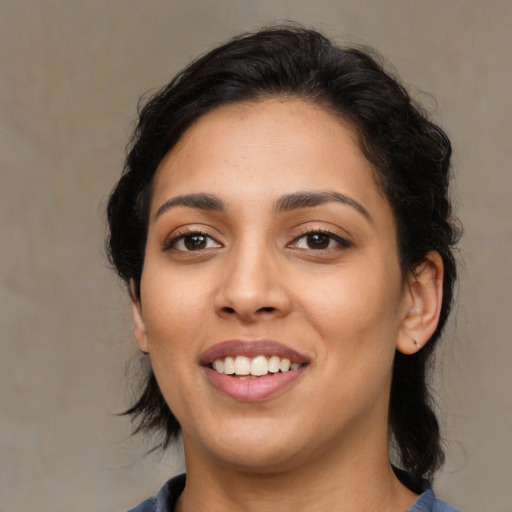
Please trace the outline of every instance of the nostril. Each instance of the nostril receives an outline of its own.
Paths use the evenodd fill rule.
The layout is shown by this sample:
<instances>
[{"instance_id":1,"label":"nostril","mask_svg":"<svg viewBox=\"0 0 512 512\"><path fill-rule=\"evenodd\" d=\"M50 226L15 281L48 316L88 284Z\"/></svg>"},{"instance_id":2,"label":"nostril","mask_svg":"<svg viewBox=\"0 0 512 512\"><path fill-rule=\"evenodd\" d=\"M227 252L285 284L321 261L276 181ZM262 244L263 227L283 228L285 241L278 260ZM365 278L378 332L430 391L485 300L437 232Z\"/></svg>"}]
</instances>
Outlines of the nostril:
<instances>
[{"instance_id":1,"label":"nostril","mask_svg":"<svg viewBox=\"0 0 512 512\"><path fill-rule=\"evenodd\" d=\"M263 307L258 309L257 309L256 313L271 313L277 310L273 307ZM228 314L236 314L237 312L234 308L225 306L221 310Z\"/></svg>"},{"instance_id":2,"label":"nostril","mask_svg":"<svg viewBox=\"0 0 512 512\"><path fill-rule=\"evenodd\" d=\"M263 307L258 309L259 312L271 312L275 311L275 308L273 307Z\"/></svg>"}]
</instances>

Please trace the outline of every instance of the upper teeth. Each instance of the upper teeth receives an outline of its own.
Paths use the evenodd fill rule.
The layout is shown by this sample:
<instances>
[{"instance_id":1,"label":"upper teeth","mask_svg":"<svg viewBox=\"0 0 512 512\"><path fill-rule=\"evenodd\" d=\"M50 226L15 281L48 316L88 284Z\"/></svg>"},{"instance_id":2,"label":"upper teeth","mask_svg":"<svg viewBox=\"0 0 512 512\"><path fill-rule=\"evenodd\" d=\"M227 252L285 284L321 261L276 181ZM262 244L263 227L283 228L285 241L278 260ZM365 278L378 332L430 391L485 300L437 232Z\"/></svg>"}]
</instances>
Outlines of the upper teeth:
<instances>
[{"instance_id":1,"label":"upper teeth","mask_svg":"<svg viewBox=\"0 0 512 512\"><path fill-rule=\"evenodd\" d=\"M302 365L299 363L291 363L289 358L281 358L277 356L268 357L262 355L252 358L244 356L239 356L233 357L229 356L224 359L216 359L213 364L213 368L218 372L230 375L248 376L246 375L259 376L263 376L269 373L286 372L296 370Z\"/></svg>"}]
</instances>

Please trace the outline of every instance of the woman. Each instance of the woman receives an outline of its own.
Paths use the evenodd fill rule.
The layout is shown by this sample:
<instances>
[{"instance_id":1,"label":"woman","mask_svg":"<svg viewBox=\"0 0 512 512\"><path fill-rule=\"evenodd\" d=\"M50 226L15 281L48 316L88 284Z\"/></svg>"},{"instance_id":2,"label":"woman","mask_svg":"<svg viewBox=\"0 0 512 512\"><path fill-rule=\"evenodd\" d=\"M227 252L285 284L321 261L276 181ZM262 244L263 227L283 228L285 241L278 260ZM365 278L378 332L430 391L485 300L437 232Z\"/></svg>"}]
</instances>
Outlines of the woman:
<instances>
[{"instance_id":1,"label":"woman","mask_svg":"<svg viewBox=\"0 0 512 512\"><path fill-rule=\"evenodd\" d=\"M123 174L108 204L110 259L130 290L136 342L150 361L143 391L130 410L138 431L164 432L163 447L182 433L187 474L169 481L157 495L132 510L136 511L270 510L377 511L454 511L435 497L427 482L442 463L439 430L426 383L427 367L449 313L456 274L452 248L457 239L448 198L450 142L410 99L404 89L364 51L338 48L317 32L295 27L277 27L234 39L197 60L152 98L142 110Z\"/></svg>"}]
</instances>

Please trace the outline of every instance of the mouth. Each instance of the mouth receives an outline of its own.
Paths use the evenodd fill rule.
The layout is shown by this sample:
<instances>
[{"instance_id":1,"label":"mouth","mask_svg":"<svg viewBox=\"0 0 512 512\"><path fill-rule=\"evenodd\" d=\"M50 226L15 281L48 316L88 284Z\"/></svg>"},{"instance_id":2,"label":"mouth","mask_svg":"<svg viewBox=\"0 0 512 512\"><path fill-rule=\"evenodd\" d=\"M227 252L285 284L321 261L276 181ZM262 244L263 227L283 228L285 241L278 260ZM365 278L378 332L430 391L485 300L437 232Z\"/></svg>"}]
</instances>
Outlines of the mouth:
<instances>
[{"instance_id":1,"label":"mouth","mask_svg":"<svg viewBox=\"0 0 512 512\"><path fill-rule=\"evenodd\" d=\"M221 393L237 400L246 401L254 401L268 399L280 393L297 381L309 364L309 358L277 342L264 340L250 342L237 340L232 340L216 345L204 353L201 359L201 365L204 369L209 382Z\"/></svg>"},{"instance_id":2,"label":"mouth","mask_svg":"<svg viewBox=\"0 0 512 512\"><path fill-rule=\"evenodd\" d=\"M276 355L272 356L259 355L253 358L241 355L235 356L228 356L224 358L218 358L211 364L211 368L215 371L222 374L245 379L262 377L269 374L284 373L297 370L302 367L305 363L292 363L289 358L282 358Z\"/></svg>"}]
</instances>

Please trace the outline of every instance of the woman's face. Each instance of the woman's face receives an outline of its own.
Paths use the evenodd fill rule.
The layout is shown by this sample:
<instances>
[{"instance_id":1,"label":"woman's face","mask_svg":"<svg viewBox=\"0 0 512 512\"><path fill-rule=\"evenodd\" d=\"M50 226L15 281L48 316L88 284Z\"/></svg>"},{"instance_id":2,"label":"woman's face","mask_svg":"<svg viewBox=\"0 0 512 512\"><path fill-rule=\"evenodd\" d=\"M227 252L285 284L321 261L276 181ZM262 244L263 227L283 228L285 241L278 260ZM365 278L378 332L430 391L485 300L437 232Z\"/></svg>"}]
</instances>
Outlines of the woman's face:
<instances>
[{"instance_id":1,"label":"woman's face","mask_svg":"<svg viewBox=\"0 0 512 512\"><path fill-rule=\"evenodd\" d=\"M387 450L387 409L394 354L409 303L408 287L404 285L398 260L395 222L390 207L374 180L371 166L361 152L352 129L319 107L290 98L224 106L198 119L161 163L155 179L140 297L135 304L135 335L141 348L150 353L153 368L165 399L182 426L187 457L233 464L253 470L289 467L320 456L375 451L375 443Z\"/></svg>"}]
</instances>

